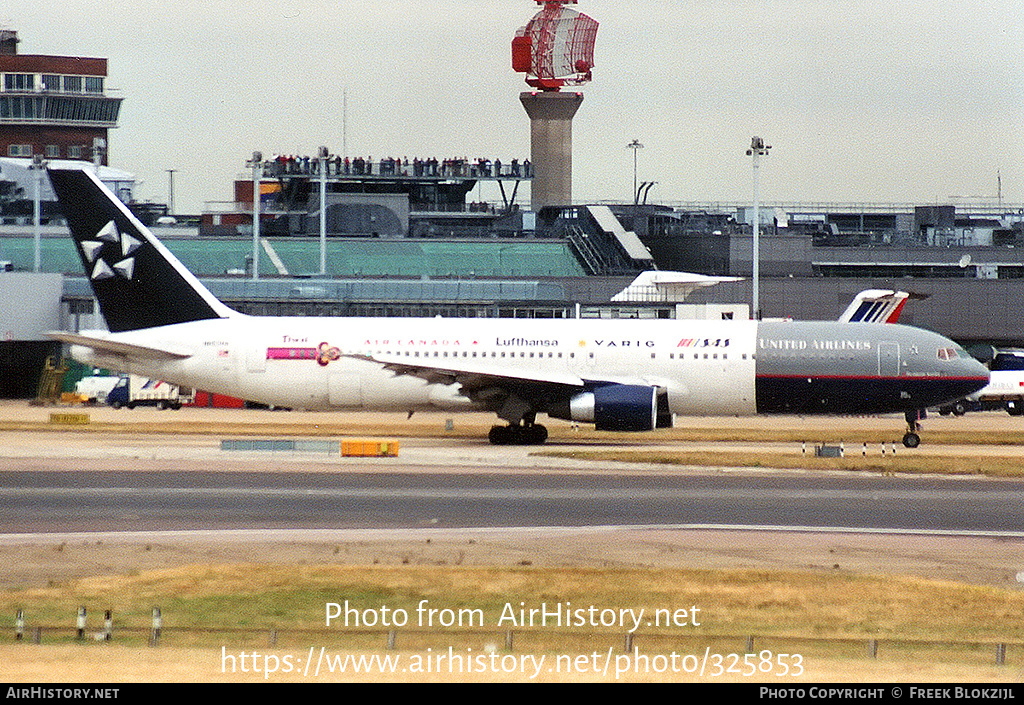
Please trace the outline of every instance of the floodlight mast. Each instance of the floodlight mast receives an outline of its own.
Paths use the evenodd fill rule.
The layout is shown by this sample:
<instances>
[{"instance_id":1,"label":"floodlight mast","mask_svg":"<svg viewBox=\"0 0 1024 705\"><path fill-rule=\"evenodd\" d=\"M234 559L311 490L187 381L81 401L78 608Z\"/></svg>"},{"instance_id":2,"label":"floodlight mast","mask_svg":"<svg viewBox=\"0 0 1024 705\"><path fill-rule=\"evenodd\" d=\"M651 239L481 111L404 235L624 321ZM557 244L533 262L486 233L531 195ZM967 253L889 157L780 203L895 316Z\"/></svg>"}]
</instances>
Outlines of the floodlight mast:
<instances>
[{"instance_id":1,"label":"floodlight mast","mask_svg":"<svg viewBox=\"0 0 1024 705\"><path fill-rule=\"evenodd\" d=\"M753 223L752 246L752 318L759 321L762 316L759 301L759 227L760 223L758 177L761 157L767 155L772 146L764 144L764 140L758 136L754 136L751 141L751 146L746 152L747 156L752 156L753 184Z\"/></svg>"}]
</instances>

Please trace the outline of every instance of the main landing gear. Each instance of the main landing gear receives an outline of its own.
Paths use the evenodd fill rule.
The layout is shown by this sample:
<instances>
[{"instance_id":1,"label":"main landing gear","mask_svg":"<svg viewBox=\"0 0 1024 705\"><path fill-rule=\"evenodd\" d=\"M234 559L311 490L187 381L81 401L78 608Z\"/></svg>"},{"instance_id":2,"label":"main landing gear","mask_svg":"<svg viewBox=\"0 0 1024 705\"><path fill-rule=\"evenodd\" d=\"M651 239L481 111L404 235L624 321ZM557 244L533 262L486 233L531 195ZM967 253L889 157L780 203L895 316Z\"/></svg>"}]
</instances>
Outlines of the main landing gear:
<instances>
[{"instance_id":1,"label":"main landing gear","mask_svg":"<svg viewBox=\"0 0 1024 705\"><path fill-rule=\"evenodd\" d=\"M544 443L548 437L547 429L543 425L534 423L512 424L506 426L495 425L491 428L488 435L490 443L494 445L539 445Z\"/></svg>"},{"instance_id":2,"label":"main landing gear","mask_svg":"<svg viewBox=\"0 0 1024 705\"><path fill-rule=\"evenodd\" d=\"M920 437L921 425L918 420L924 417L924 411L913 410L909 410L905 412L908 429L904 435L902 441L904 446L908 448L915 448L919 446L921 441Z\"/></svg>"}]
</instances>

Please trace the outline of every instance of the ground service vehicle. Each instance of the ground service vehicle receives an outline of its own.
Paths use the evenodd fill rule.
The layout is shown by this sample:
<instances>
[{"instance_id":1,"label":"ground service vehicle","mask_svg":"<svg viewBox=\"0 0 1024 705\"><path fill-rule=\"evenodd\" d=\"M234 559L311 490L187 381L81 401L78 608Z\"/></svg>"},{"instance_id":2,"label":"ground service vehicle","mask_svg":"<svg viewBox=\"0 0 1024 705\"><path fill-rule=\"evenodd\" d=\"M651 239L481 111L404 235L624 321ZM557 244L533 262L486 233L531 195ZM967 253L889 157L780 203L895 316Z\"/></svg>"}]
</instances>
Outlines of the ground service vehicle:
<instances>
[{"instance_id":1,"label":"ground service vehicle","mask_svg":"<svg viewBox=\"0 0 1024 705\"><path fill-rule=\"evenodd\" d=\"M135 375L126 375L121 378L106 397L106 403L114 408L126 407L132 409L138 406L155 406L160 409L180 409L183 404L191 401L193 393L176 385Z\"/></svg>"}]
</instances>

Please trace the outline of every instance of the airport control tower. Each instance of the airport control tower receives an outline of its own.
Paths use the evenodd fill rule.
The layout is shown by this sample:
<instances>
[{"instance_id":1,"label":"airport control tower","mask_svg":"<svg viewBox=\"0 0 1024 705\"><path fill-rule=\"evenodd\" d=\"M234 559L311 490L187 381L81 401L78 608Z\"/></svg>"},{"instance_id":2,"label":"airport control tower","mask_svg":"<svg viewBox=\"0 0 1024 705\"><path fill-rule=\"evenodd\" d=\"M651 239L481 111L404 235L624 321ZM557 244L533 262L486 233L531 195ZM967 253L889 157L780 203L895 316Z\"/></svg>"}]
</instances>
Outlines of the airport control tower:
<instances>
[{"instance_id":1,"label":"airport control tower","mask_svg":"<svg viewBox=\"0 0 1024 705\"><path fill-rule=\"evenodd\" d=\"M526 25L518 30L512 42L512 62L514 71L528 74L525 82L536 90L520 93L520 99L531 121L531 159L533 166L531 209L536 212L545 206L564 206L572 204L572 120L583 99L582 93L559 91L565 85L580 85L590 80L598 22L588 16L564 6L576 4L577 0L534 0L543 7Z\"/></svg>"}]
</instances>

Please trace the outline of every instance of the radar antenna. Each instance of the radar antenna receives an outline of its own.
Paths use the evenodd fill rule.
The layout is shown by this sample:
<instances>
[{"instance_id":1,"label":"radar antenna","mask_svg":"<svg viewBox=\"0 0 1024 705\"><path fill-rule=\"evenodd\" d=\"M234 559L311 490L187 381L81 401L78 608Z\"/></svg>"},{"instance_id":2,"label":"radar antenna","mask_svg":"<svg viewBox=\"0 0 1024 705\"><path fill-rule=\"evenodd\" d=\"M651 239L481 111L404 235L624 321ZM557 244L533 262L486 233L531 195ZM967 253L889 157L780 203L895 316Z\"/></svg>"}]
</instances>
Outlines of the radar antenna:
<instances>
[{"instance_id":1,"label":"radar antenna","mask_svg":"<svg viewBox=\"0 0 1024 705\"><path fill-rule=\"evenodd\" d=\"M558 91L564 85L580 85L592 79L591 71L594 64L594 51L598 22L586 15L564 6L568 4L576 4L578 0L534 0L543 7L526 25L518 30L512 41L512 62L514 71L527 74L526 84L543 91Z\"/></svg>"}]
</instances>

